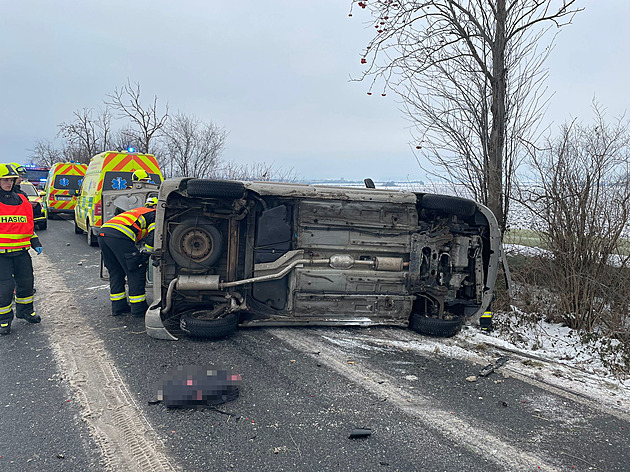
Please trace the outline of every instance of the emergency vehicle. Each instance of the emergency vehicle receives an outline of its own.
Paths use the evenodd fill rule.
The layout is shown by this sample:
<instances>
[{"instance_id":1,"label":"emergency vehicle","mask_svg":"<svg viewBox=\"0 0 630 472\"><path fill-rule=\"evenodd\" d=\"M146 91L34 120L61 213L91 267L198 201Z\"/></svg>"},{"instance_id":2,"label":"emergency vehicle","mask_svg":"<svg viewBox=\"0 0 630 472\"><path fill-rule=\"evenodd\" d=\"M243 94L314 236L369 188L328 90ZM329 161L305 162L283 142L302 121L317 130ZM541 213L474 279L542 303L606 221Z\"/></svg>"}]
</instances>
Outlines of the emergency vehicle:
<instances>
[{"instance_id":1,"label":"emergency vehicle","mask_svg":"<svg viewBox=\"0 0 630 472\"><path fill-rule=\"evenodd\" d=\"M76 201L76 192L80 187L88 165L69 162L60 162L54 164L50 169L45 187L45 197L48 209L48 218L53 219L58 214L69 214L74 215L74 209Z\"/></svg>"},{"instance_id":2,"label":"emergency vehicle","mask_svg":"<svg viewBox=\"0 0 630 472\"><path fill-rule=\"evenodd\" d=\"M94 246L98 245L97 236L99 228L106 219L103 206L103 192L113 191L125 195L133 188L132 181L133 172L141 169L147 172L150 179L147 183L159 186L164 178L154 155L129 152L106 151L96 155L91 159L79 190L75 192L77 197L74 210L75 218L75 234L87 233L87 241L89 245Z\"/></svg>"},{"instance_id":3,"label":"emergency vehicle","mask_svg":"<svg viewBox=\"0 0 630 472\"><path fill-rule=\"evenodd\" d=\"M31 164L22 166L27 170L27 180L33 184L38 189L39 184L46 181L50 168L45 166L29 165Z\"/></svg>"},{"instance_id":4,"label":"emergency vehicle","mask_svg":"<svg viewBox=\"0 0 630 472\"><path fill-rule=\"evenodd\" d=\"M34 225L35 230L43 230L47 229L47 212L46 203L33 184L27 181L20 183L20 188L26 195L33 209Z\"/></svg>"}]
</instances>

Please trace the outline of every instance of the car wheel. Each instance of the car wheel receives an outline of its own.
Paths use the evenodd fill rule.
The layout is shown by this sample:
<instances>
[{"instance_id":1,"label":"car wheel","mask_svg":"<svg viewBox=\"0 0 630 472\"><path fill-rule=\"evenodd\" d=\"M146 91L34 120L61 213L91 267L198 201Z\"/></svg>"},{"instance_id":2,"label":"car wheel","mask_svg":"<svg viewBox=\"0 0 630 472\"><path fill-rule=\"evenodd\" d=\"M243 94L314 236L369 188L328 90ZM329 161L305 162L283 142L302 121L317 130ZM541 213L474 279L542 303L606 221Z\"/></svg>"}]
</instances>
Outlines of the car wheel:
<instances>
[{"instance_id":1,"label":"car wheel","mask_svg":"<svg viewBox=\"0 0 630 472\"><path fill-rule=\"evenodd\" d=\"M211 225L207 219L199 218L190 218L182 221L171 233L168 244L170 254L178 265L190 269L195 269L204 270L213 266L218 259L222 251L223 242L223 238L220 232L215 226Z\"/></svg>"},{"instance_id":2,"label":"car wheel","mask_svg":"<svg viewBox=\"0 0 630 472\"><path fill-rule=\"evenodd\" d=\"M87 236L87 242L89 246L96 246L98 245L98 241L92 230L92 227L90 226L89 219L88 221L87 219L86 224L87 230L86 228Z\"/></svg>"},{"instance_id":3,"label":"car wheel","mask_svg":"<svg viewBox=\"0 0 630 472\"><path fill-rule=\"evenodd\" d=\"M473 216L477 208L476 202L459 197L444 195L424 194L421 200L421 204L422 208L430 210L442 211L451 214L461 216Z\"/></svg>"},{"instance_id":4,"label":"car wheel","mask_svg":"<svg viewBox=\"0 0 630 472\"><path fill-rule=\"evenodd\" d=\"M83 234L83 230L79 227L75 219L74 224L74 230L75 234Z\"/></svg>"},{"instance_id":5,"label":"car wheel","mask_svg":"<svg viewBox=\"0 0 630 472\"><path fill-rule=\"evenodd\" d=\"M49 211L47 215L47 219L48 219L52 220L56 218L55 217L54 213L53 213Z\"/></svg>"},{"instance_id":6,"label":"car wheel","mask_svg":"<svg viewBox=\"0 0 630 472\"><path fill-rule=\"evenodd\" d=\"M43 221L38 223L37 225L37 229L44 230L48 229L47 228L47 220L43 220Z\"/></svg>"},{"instance_id":7,"label":"car wheel","mask_svg":"<svg viewBox=\"0 0 630 472\"><path fill-rule=\"evenodd\" d=\"M460 318L456 319L447 320L429 317L418 313L412 313L409 323L409 328L414 331L423 334L444 337L450 337L455 335L461 328L463 324L463 319Z\"/></svg>"},{"instance_id":8,"label":"car wheel","mask_svg":"<svg viewBox=\"0 0 630 472\"><path fill-rule=\"evenodd\" d=\"M245 192L245 187L241 182L223 181L219 180L203 179L192 179L187 182L187 192L189 196L198 197L211 197L242 198Z\"/></svg>"},{"instance_id":9,"label":"car wheel","mask_svg":"<svg viewBox=\"0 0 630 472\"><path fill-rule=\"evenodd\" d=\"M183 313L180 322L180 328L189 335L193 337L208 339L219 339L224 338L234 333L237 329L239 318L239 312L230 313L220 318L207 318L209 311L201 309L192 309Z\"/></svg>"}]
</instances>

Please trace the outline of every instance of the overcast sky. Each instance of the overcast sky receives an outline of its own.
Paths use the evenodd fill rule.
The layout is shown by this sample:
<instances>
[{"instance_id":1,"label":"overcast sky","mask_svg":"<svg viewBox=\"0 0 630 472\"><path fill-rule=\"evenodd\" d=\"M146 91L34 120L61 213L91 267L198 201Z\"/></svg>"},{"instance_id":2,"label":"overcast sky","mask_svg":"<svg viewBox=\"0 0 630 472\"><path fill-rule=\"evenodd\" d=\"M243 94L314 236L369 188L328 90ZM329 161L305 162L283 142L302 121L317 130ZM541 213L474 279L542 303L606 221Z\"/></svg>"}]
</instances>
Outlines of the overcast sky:
<instances>
[{"instance_id":1,"label":"overcast sky","mask_svg":"<svg viewBox=\"0 0 630 472\"><path fill-rule=\"evenodd\" d=\"M79 0L0 0L0 161L26 162L36 139L54 140L58 123L72 121L74 110L101 107L105 95L129 81L140 83L145 104L156 94L160 103L169 105L169 111L193 115L225 128L229 133L223 158L240 163L263 161L284 169L293 169L301 178L392 179L424 179L409 145L410 133L395 93L366 95L369 84L348 80L361 74L360 54L372 35L367 10L348 16L350 0L238 0L117 0L101 1ZM572 118L591 120L590 106L594 97L607 109L609 118L625 112L629 105L630 0L582 0L586 10L559 34L548 66L550 74L547 84L555 93L546 119L557 124Z\"/></svg>"}]
</instances>

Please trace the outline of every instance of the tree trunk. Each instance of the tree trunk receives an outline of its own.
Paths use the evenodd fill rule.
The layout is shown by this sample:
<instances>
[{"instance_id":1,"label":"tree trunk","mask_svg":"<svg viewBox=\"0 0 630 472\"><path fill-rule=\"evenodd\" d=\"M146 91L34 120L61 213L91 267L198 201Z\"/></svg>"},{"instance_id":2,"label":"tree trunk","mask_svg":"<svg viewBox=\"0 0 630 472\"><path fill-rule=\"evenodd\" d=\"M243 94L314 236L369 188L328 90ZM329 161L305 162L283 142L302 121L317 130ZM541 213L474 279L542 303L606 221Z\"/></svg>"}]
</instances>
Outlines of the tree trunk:
<instances>
[{"instance_id":1,"label":"tree trunk","mask_svg":"<svg viewBox=\"0 0 630 472\"><path fill-rule=\"evenodd\" d=\"M506 95L506 78L505 59L506 41L505 30L507 18L506 13L506 0L497 0L497 7L495 33L495 40L493 45L492 96L491 112L492 118L489 147L487 178L488 192L488 206L495 215L502 233L505 229L505 216L503 210L503 184L502 180L503 166L503 156L505 143Z\"/></svg>"}]
</instances>

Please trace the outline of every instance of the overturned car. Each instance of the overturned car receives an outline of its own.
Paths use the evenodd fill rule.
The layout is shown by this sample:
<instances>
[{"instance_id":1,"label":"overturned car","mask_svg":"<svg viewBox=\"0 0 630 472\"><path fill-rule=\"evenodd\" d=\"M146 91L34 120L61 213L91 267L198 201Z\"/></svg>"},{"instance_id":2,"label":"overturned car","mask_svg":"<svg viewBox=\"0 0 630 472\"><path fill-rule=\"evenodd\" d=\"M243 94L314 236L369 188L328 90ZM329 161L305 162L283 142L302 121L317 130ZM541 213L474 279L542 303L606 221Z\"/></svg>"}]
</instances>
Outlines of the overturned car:
<instances>
[{"instance_id":1,"label":"overturned car","mask_svg":"<svg viewBox=\"0 0 630 472\"><path fill-rule=\"evenodd\" d=\"M409 327L417 332L445 336L454 335L466 319L477 317L490 307L500 259L501 243L496 219L489 209L471 200L453 196L369 188L351 188L268 182L253 182L179 178L166 180L160 188L156 218L153 278L153 303L145 317L146 330L151 337L174 340L182 333L197 337L215 339L229 335L239 327L258 326L346 326L395 325Z\"/></svg>"}]
</instances>

